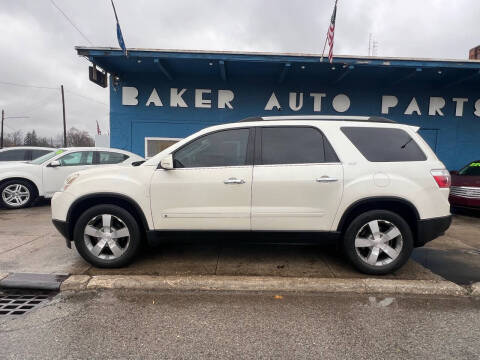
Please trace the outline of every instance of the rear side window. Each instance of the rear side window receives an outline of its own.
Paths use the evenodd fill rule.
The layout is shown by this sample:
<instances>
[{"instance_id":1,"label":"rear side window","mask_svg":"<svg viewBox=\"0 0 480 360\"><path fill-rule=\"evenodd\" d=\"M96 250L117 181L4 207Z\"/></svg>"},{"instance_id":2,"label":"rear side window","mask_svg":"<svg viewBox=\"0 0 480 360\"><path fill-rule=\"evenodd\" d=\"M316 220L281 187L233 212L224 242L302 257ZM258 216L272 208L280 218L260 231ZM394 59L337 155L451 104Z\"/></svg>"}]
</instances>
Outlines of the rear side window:
<instances>
[{"instance_id":1,"label":"rear side window","mask_svg":"<svg viewBox=\"0 0 480 360\"><path fill-rule=\"evenodd\" d=\"M338 162L338 159L333 149L324 136L318 129L311 127L262 127L261 160L262 164L268 165L275 164L298 164L313 163Z\"/></svg>"},{"instance_id":2,"label":"rear side window","mask_svg":"<svg viewBox=\"0 0 480 360\"><path fill-rule=\"evenodd\" d=\"M99 164L117 164L122 162L126 160L130 156L121 153L111 152L102 151L100 152L99 153Z\"/></svg>"},{"instance_id":3,"label":"rear side window","mask_svg":"<svg viewBox=\"0 0 480 360\"><path fill-rule=\"evenodd\" d=\"M426 156L411 136L405 130L394 128L351 127L342 127L341 130L369 162L392 162L415 161L426 161Z\"/></svg>"},{"instance_id":4,"label":"rear side window","mask_svg":"<svg viewBox=\"0 0 480 360\"><path fill-rule=\"evenodd\" d=\"M17 150L9 150L2 152L0 152L0 161L22 161L27 160L26 157L26 150L19 149Z\"/></svg>"},{"instance_id":5,"label":"rear side window","mask_svg":"<svg viewBox=\"0 0 480 360\"><path fill-rule=\"evenodd\" d=\"M52 151L53 150L32 150L32 160L34 160Z\"/></svg>"}]
</instances>

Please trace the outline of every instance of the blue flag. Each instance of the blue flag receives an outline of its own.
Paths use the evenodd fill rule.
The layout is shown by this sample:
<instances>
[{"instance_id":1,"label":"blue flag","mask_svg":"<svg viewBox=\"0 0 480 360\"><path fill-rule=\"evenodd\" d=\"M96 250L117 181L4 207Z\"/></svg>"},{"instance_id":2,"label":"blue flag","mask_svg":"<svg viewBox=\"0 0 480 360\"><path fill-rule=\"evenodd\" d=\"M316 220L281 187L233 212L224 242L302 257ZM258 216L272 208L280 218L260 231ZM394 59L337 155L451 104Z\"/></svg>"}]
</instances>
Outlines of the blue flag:
<instances>
[{"instance_id":1,"label":"blue flag","mask_svg":"<svg viewBox=\"0 0 480 360\"><path fill-rule=\"evenodd\" d=\"M117 23L117 37L120 48L124 51L125 56L127 56L127 51L124 40L122 34L120 26L118 22Z\"/></svg>"},{"instance_id":2,"label":"blue flag","mask_svg":"<svg viewBox=\"0 0 480 360\"><path fill-rule=\"evenodd\" d=\"M117 39L120 47L123 51L126 57L128 54L120 26L117 15L116 10L114 5L113 0L111 0L111 1L115 16L117 25Z\"/></svg>"}]
</instances>

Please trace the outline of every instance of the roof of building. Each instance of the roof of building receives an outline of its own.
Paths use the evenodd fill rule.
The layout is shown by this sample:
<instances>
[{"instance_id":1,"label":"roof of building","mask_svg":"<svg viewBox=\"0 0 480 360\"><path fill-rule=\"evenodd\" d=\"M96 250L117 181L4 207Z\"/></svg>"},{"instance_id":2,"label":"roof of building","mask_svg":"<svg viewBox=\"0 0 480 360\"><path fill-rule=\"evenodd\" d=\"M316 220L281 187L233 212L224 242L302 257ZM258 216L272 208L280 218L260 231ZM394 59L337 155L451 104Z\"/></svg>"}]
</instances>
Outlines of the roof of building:
<instances>
[{"instance_id":1,"label":"roof of building","mask_svg":"<svg viewBox=\"0 0 480 360\"><path fill-rule=\"evenodd\" d=\"M247 52L149 49L128 49L128 57L119 48L101 47L76 47L77 55L84 56L97 65L112 74L121 75L128 72L160 72L168 81L178 77L195 75L208 76L215 76L225 81L231 77L241 78L250 75L275 77L279 84L293 74L300 79L305 76L321 76L323 81L337 83L348 77L363 76L367 75L384 79L387 84L391 85L411 79L439 82L446 87L477 82L480 77L480 60L467 60L408 58L335 55L332 64L318 54L273 53Z\"/></svg>"}]
</instances>

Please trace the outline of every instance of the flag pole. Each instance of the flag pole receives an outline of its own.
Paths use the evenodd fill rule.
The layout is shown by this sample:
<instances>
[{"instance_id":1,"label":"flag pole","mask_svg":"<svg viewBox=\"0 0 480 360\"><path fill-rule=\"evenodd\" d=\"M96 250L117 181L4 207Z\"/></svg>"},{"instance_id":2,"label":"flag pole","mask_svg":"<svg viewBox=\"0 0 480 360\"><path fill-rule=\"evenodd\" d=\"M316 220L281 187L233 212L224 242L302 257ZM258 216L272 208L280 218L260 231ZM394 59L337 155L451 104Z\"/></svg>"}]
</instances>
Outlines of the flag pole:
<instances>
[{"instance_id":1,"label":"flag pole","mask_svg":"<svg viewBox=\"0 0 480 360\"><path fill-rule=\"evenodd\" d=\"M324 46L322 52L322 53L320 61L323 62L324 54L325 49L326 47L328 36L328 28L327 31L325 38ZM334 10L337 5L338 1L339 0L335 0L334 8ZM330 28L330 23L329 26Z\"/></svg>"},{"instance_id":2,"label":"flag pole","mask_svg":"<svg viewBox=\"0 0 480 360\"><path fill-rule=\"evenodd\" d=\"M322 52L321 58L320 61L323 62L325 48L326 48L327 41L327 37L328 35L326 35L325 38L324 46ZM328 32L326 33L328 34Z\"/></svg>"}]
</instances>

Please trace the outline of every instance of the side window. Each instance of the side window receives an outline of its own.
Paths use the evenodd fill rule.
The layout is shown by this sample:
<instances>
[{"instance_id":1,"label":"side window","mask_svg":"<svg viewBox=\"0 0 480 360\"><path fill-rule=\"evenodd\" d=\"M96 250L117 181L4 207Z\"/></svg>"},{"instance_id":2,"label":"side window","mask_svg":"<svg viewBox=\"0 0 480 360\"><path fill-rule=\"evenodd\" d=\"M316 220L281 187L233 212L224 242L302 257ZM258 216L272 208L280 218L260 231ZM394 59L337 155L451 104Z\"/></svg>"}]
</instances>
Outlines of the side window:
<instances>
[{"instance_id":1,"label":"side window","mask_svg":"<svg viewBox=\"0 0 480 360\"><path fill-rule=\"evenodd\" d=\"M32 150L32 160L34 160L52 151L53 150Z\"/></svg>"},{"instance_id":2,"label":"side window","mask_svg":"<svg viewBox=\"0 0 480 360\"><path fill-rule=\"evenodd\" d=\"M406 131L396 128L351 127L343 127L340 129L369 162L389 162L412 161L426 161L426 156L415 141Z\"/></svg>"},{"instance_id":3,"label":"side window","mask_svg":"<svg viewBox=\"0 0 480 360\"><path fill-rule=\"evenodd\" d=\"M333 149L323 135L318 129L311 127L285 127L262 127L261 158L261 162L266 165L277 164L300 164L313 163L338 162L338 159Z\"/></svg>"},{"instance_id":4,"label":"side window","mask_svg":"<svg viewBox=\"0 0 480 360\"><path fill-rule=\"evenodd\" d=\"M174 166L177 168L182 168L226 166L239 166L247 164L247 148L250 130L248 129L231 129L217 132L203 136L193 141L175 152L174 157Z\"/></svg>"},{"instance_id":5,"label":"side window","mask_svg":"<svg viewBox=\"0 0 480 360\"><path fill-rule=\"evenodd\" d=\"M17 150L8 150L0 153L0 161L24 161L25 159L26 154L26 150L23 150L19 149Z\"/></svg>"},{"instance_id":6,"label":"side window","mask_svg":"<svg viewBox=\"0 0 480 360\"><path fill-rule=\"evenodd\" d=\"M57 160L61 161L60 162L62 166L73 166L88 165L92 165L93 161L93 151L87 151L83 152L76 152L67 154Z\"/></svg>"},{"instance_id":7,"label":"side window","mask_svg":"<svg viewBox=\"0 0 480 360\"><path fill-rule=\"evenodd\" d=\"M99 152L99 164L117 164L122 162L126 160L130 156L121 153L111 152L101 151L103 152Z\"/></svg>"}]
</instances>

